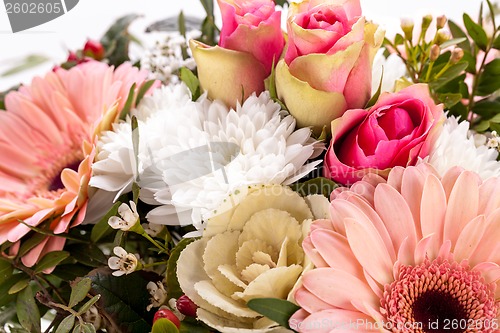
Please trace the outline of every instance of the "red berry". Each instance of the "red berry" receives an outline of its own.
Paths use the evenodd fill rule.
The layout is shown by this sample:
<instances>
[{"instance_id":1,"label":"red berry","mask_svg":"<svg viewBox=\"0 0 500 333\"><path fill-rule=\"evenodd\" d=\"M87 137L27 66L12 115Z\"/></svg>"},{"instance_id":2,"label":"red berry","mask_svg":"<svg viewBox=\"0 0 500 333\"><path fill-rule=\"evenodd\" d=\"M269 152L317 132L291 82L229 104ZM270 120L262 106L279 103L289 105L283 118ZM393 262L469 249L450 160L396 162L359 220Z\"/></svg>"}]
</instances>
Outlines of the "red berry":
<instances>
[{"instance_id":1,"label":"red berry","mask_svg":"<svg viewBox=\"0 0 500 333\"><path fill-rule=\"evenodd\" d=\"M92 40L88 40L85 45L83 49L83 54L94 59L99 60L103 59L105 54L105 51L103 46L100 42Z\"/></svg>"},{"instance_id":2,"label":"red berry","mask_svg":"<svg viewBox=\"0 0 500 333\"><path fill-rule=\"evenodd\" d=\"M179 312L187 316L194 317L196 317L196 311L198 307L197 306L187 295L183 295L178 298L176 302L176 306Z\"/></svg>"},{"instance_id":3,"label":"red berry","mask_svg":"<svg viewBox=\"0 0 500 333\"><path fill-rule=\"evenodd\" d=\"M67 58L67 62L76 62L78 63L80 59L79 59L78 55L74 52L70 51Z\"/></svg>"},{"instance_id":4,"label":"red berry","mask_svg":"<svg viewBox=\"0 0 500 333\"><path fill-rule=\"evenodd\" d=\"M154 316L153 323L160 318L165 318L169 320L174 324L175 324L177 328L180 328L180 321L178 317L170 310L166 308L160 308L155 314Z\"/></svg>"}]
</instances>

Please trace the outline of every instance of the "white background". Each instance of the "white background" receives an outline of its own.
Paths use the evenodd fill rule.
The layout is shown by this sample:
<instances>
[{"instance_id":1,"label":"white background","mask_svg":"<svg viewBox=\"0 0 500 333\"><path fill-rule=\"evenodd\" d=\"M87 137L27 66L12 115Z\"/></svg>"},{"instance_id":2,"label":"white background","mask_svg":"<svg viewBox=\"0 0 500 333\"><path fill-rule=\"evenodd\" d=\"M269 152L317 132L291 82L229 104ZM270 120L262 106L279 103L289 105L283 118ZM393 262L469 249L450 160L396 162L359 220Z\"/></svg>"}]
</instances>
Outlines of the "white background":
<instances>
[{"instance_id":1,"label":"white background","mask_svg":"<svg viewBox=\"0 0 500 333\"><path fill-rule=\"evenodd\" d=\"M64 61L67 55L67 50L82 48L87 38L99 39L113 21L123 15L133 13L142 14L143 18L135 21L130 30L140 37L146 26L157 20L177 15L182 9L186 15L203 17L203 8L198 0L80 0L77 6L66 14L50 22L23 32L12 34L3 3L0 0L0 73L11 67L14 62L30 54L41 54L50 58L51 62L24 73L7 77L0 77L0 91L20 82L29 82L32 75L41 74L52 68L53 64ZM481 0L361 0L364 15L385 27L389 35L398 31L400 18L414 18L418 22L422 16L429 13L435 15L445 14L461 23L462 12L469 12L475 19Z\"/></svg>"}]
</instances>

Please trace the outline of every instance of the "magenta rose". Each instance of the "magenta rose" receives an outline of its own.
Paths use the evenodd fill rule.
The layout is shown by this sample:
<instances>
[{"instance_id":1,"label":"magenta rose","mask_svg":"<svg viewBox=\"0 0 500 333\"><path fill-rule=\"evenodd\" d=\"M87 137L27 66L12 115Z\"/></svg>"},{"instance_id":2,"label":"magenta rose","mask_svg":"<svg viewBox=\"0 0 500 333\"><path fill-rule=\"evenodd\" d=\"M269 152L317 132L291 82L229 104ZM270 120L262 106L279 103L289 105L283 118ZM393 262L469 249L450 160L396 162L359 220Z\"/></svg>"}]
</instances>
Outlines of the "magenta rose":
<instances>
[{"instance_id":1,"label":"magenta rose","mask_svg":"<svg viewBox=\"0 0 500 333\"><path fill-rule=\"evenodd\" d=\"M361 109L355 109L349 110L341 117L332 122L332 138L330 146L325 157L325 163L324 176L342 184L351 184L359 180L368 172L375 172L385 176L392 167L415 165L418 158L426 157L442 126L444 116L442 104L436 105L430 96L428 86L424 84L417 84L408 87L396 93L386 93L382 94L376 104L367 110Z\"/></svg>"},{"instance_id":2,"label":"magenta rose","mask_svg":"<svg viewBox=\"0 0 500 333\"><path fill-rule=\"evenodd\" d=\"M373 58L383 40L384 32L375 24L368 22L362 17L359 0L305 0L299 3L291 3L287 22L288 44L285 58L278 63L276 70L276 84L279 97L283 100L291 114L296 118L299 126L311 126L316 133L320 133L325 125L328 129L332 120L340 116L348 109L364 107L371 95L371 76Z\"/></svg>"},{"instance_id":3,"label":"magenta rose","mask_svg":"<svg viewBox=\"0 0 500 333\"><path fill-rule=\"evenodd\" d=\"M208 92L209 98L223 100L228 106L235 106L237 101L241 102L243 91L245 99L254 92L259 93L265 89L264 80L270 75L273 64L277 62L282 52L285 43L281 26L281 12L275 10L275 3L271 0L217 0L221 10L223 23L221 31L219 45L214 48L197 41L191 41L190 45L193 55L198 67L198 75L202 89Z\"/></svg>"}]
</instances>

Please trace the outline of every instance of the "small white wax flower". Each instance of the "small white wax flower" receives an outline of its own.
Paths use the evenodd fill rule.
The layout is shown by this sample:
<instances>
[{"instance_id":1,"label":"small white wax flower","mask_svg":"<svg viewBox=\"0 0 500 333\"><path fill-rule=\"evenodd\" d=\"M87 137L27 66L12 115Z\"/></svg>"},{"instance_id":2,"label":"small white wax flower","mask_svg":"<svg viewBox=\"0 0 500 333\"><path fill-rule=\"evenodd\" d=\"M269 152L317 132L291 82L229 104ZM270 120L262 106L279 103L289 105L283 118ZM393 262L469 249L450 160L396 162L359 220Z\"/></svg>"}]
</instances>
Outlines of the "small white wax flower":
<instances>
[{"instance_id":1,"label":"small white wax flower","mask_svg":"<svg viewBox=\"0 0 500 333\"><path fill-rule=\"evenodd\" d=\"M157 224L153 223L144 223L140 226L142 226L144 230L149 236L154 237L158 236L163 230L164 229L164 225Z\"/></svg>"},{"instance_id":2,"label":"small white wax flower","mask_svg":"<svg viewBox=\"0 0 500 333\"><path fill-rule=\"evenodd\" d=\"M130 207L126 203L122 203L118 208L118 212L121 217L113 216L108 220L108 224L114 229L119 229L123 231L128 231L135 226L139 219L139 215L137 211L136 204L132 201L130 201Z\"/></svg>"},{"instance_id":3,"label":"small white wax flower","mask_svg":"<svg viewBox=\"0 0 500 333\"><path fill-rule=\"evenodd\" d=\"M139 259L137 254L128 253L124 248L117 246L119 247L114 247L113 252L116 256L110 257L108 260L108 266L112 269L116 271L112 273L115 276L120 276L125 274L129 274L135 271L139 264Z\"/></svg>"},{"instance_id":4,"label":"small white wax flower","mask_svg":"<svg viewBox=\"0 0 500 333\"><path fill-rule=\"evenodd\" d=\"M162 282L161 281L155 282L150 281L147 285L146 287L151 297L150 298L151 303L147 306L147 310L149 311L154 307L159 307L164 304L167 298L167 293L165 288Z\"/></svg>"}]
</instances>

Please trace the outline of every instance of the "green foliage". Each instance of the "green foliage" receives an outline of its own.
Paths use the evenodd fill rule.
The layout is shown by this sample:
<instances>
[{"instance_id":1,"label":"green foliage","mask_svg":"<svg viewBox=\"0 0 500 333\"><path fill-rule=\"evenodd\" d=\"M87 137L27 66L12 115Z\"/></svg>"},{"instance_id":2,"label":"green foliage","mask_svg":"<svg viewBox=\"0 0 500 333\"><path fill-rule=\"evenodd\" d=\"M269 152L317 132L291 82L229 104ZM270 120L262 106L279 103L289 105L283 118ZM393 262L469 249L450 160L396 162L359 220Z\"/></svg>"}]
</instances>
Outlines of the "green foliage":
<instances>
[{"instance_id":1,"label":"green foliage","mask_svg":"<svg viewBox=\"0 0 500 333\"><path fill-rule=\"evenodd\" d=\"M160 318L155 321L155 322L152 328L152 332L150 333L179 333L179 330L173 322L166 318Z\"/></svg>"},{"instance_id":2,"label":"green foliage","mask_svg":"<svg viewBox=\"0 0 500 333\"><path fill-rule=\"evenodd\" d=\"M41 333L40 313L35 301L32 289L31 287L27 287L17 295L16 307L18 319L23 328L32 333Z\"/></svg>"},{"instance_id":3,"label":"green foliage","mask_svg":"<svg viewBox=\"0 0 500 333\"><path fill-rule=\"evenodd\" d=\"M89 272L88 277L92 282L92 286L90 292L93 295L101 295L100 299L96 304L99 310L111 321L113 326L119 328L121 332L127 333L138 332L147 332L151 331L152 314L145 309L149 303L149 295L147 292L146 285L151 279L146 277L140 272L135 272L125 276L117 277L113 276L111 270L105 266Z\"/></svg>"},{"instance_id":4,"label":"green foliage","mask_svg":"<svg viewBox=\"0 0 500 333\"><path fill-rule=\"evenodd\" d=\"M168 298L178 298L184 294L181 289L178 281L176 272L177 268L177 262L181 253L186 247L188 245L196 239L192 238L185 238L180 241L171 252L167 265L166 277L166 281L168 293Z\"/></svg>"},{"instance_id":5,"label":"green foliage","mask_svg":"<svg viewBox=\"0 0 500 333\"><path fill-rule=\"evenodd\" d=\"M192 100L195 101L200 97L201 93L200 83L198 79L194 73L190 70L188 68L182 67L180 70L180 78L186 85L189 89L192 95Z\"/></svg>"},{"instance_id":6,"label":"green foliage","mask_svg":"<svg viewBox=\"0 0 500 333\"><path fill-rule=\"evenodd\" d=\"M14 75L40 65L50 60L46 56L33 54L15 61L13 67L1 73L0 72L0 77L5 77L9 76ZM0 105L0 109L4 109L1 107Z\"/></svg>"},{"instance_id":7,"label":"green foliage","mask_svg":"<svg viewBox=\"0 0 500 333\"><path fill-rule=\"evenodd\" d=\"M83 278L75 284L73 285L71 289L72 289L70 297L70 300L68 304L68 307L72 308L85 299L90 290L92 281L88 278Z\"/></svg>"},{"instance_id":8,"label":"green foliage","mask_svg":"<svg viewBox=\"0 0 500 333\"><path fill-rule=\"evenodd\" d=\"M106 214L102 217L100 221L93 226L91 233L91 238L90 238L92 242L96 243L113 232L113 229L109 226L108 222L109 218L118 214L118 208L121 204L121 202L117 201Z\"/></svg>"},{"instance_id":9,"label":"green foliage","mask_svg":"<svg viewBox=\"0 0 500 333\"><path fill-rule=\"evenodd\" d=\"M298 192L301 196L305 196L315 194L320 194L325 196L329 198L330 195L333 190L339 186L336 183L326 178L322 177L317 177L303 182L294 184L290 186L294 191Z\"/></svg>"},{"instance_id":10,"label":"green foliage","mask_svg":"<svg viewBox=\"0 0 500 333\"><path fill-rule=\"evenodd\" d=\"M36 266L35 265L34 272L35 274L43 272L44 270L52 268L56 266L64 260L70 256L70 253L66 251L54 251L48 253L42 257Z\"/></svg>"},{"instance_id":11,"label":"green foliage","mask_svg":"<svg viewBox=\"0 0 500 333\"><path fill-rule=\"evenodd\" d=\"M64 318L59 325L56 330L55 333L69 333L73 327L75 322L76 317L72 314Z\"/></svg>"},{"instance_id":12,"label":"green foliage","mask_svg":"<svg viewBox=\"0 0 500 333\"><path fill-rule=\"evenodd\" d=\"M271 298L256 298L250 300L247 304L248 307L256 312L261 314L277 323L281 326L290 329L288 322L289 319L300 307L286 300Z\"/></svg>"},{"instance_id":13,"label":"green foliage","mask_svg":"<svg viewBox=\"0 0 500 333\"><path fill-rule=\"evenodd\" d=\"M131 41L136 39L128 33L128 26L140 16L136 14L131 14L120 18L111 26L101 39L101 43L106 51L105 57L111 65L117 66L129 60L129 46Z\"/></svg>"}]
</instances>

